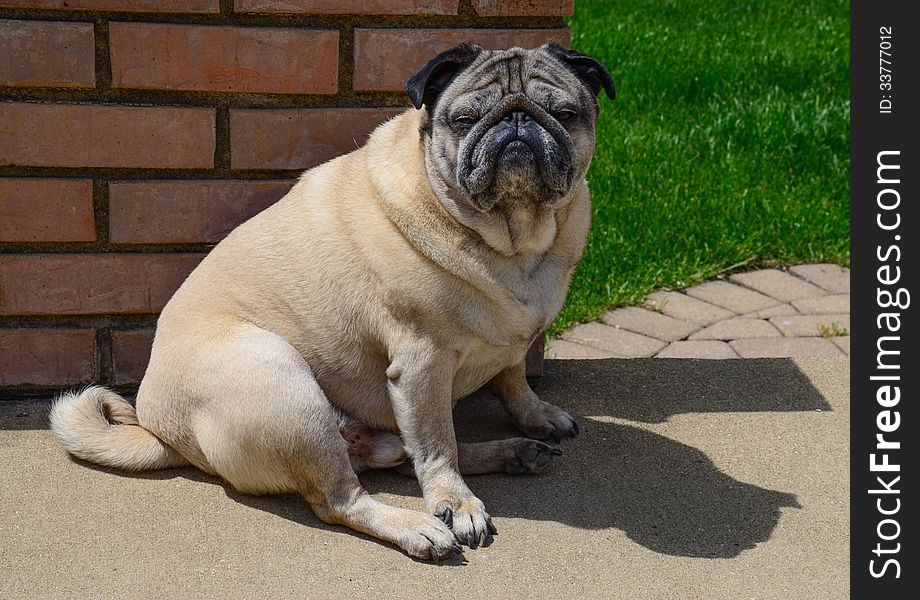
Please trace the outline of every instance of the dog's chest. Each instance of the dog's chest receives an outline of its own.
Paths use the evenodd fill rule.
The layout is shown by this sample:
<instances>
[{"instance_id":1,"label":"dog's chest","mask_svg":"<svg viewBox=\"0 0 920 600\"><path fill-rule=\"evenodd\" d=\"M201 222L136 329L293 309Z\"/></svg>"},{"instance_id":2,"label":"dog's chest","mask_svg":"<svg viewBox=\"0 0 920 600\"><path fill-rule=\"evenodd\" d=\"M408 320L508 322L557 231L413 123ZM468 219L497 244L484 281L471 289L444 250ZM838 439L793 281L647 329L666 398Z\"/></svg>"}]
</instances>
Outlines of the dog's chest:
<instances>
[{"instance_id":1,"label":"dog's chest","mask_svg":"<svg viewBox=\"0 0 920 600\"><path fill-rule=\"evenodd\" d=\"M501 307L500 314L495 323L496 328L507 330L509 339L506 343L518 344L523 343L529 344L539 332L547 328L558 313L564 303L567 292L571 266L560 264L556 261L547 261L532 268L527 273L508 281L507 289L509 293L500 303Z\"/></svg>"},{"instance_id":2,"label":"dog's chest","mask_svg":"<svg viewBox=\"0 0 920 600\"><path fill-rule=\"evenodd\" d=\"M453 395L457 399L476 391L501 371L520 363L534 339L544 331L552 321L565 299L565 283L556 282L550 289L530 291L502 304L501 308L477 324L480 335L470 340L462 362L454 378Z\"/></svg>"},{"instance_id":3,"label":"dog's chest","mask_svg":"<svg viewBox=\"0 0 920 600\"><path fill-rule=\"evenodd\" d=\"M455 375L452 390L453 401L455 401L474 392L486 384L501 371L520 362L526 352L526 346L508 346L500 347L482 343L476 343L470 350L464 359Z\"/></svg>"}]
</instances>

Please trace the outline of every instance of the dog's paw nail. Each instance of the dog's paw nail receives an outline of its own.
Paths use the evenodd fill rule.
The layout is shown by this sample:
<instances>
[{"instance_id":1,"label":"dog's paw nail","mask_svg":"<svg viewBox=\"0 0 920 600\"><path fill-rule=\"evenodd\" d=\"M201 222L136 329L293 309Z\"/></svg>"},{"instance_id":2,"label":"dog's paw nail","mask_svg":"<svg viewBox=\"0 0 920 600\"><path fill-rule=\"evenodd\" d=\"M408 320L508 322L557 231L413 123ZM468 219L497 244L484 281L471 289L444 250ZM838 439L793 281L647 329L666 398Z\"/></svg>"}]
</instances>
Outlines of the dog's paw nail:
<instances>
[{"instance_id":1,"label":"dog's paw nail","mask_svg":"<svg viewBox=\"0 0 920 600\"><path fill-rule=\"evenodd\" d=\"M577 422L573 417L572 422L572 428L575 436L579 435L580 433L580 428Z\"/></svg>"},{"instance_id":2,"label":"dog's paw nail","mask_svg":"<svg viewBox=\"0 0 920 600\"><path fill-rule=\"evenodd\" d=\"M551 456L562 456L562 449L558 446L551 446L548 444L540 443L539 449L541 454L548 454Z\"/></svg>"},{"instance_id":3,"label":"dog's paw nail","mask_svg":"<svg viewBox=\"0 0 920 600\"><path fill-rule=\"evenodd\" d=\"M486 522L487 527L491 534L496 535L497 535L497 529L490 518Z\"/></svg>"},{"instance_id":4,"label":"dog's paw nail","mask_svg":"<svg viewBox=\"0 0 920 600\"><path fill-rule=\"evenodd\" d=\"M468 545L470 549L476 549L478 546L475 531L474 533L470 533L467 537L467 545Z\"/></svg>"},{"instance_id":5,"label":"dog's paw nail","mask_svg":"<svg viewBox=\"0 0 920 600\"><path fill-rule=\"evenodd\" d=\"M451 508L447 507L442 514L437 516L449 527L452 527L453 523L453 512Z\"/></svg>"},{"instance_id":6,"label":"dog's paw nail","mask_svg":"<svg viewBox=\"0 0 920 600\"><path fill-rule=\"evenodd\" d=\"M457 555L462 555L463 550L459 543L455 542L452 545L452 552Z\"/></svg>"},{"instance_id":7,"label":"dog's paw nail","mask_svg":"<svg viewBox=\"0 0 920 600\"><path fill-rule=\"evenodd\" d=\"M549 454L553 456L561 456L564 452L557 446L552 446L548 444L541 442L536 442L535 448L541 453L545 454ZM536 453L534 453L534 458L536 458Z\"/></svg>"}]
</instances>

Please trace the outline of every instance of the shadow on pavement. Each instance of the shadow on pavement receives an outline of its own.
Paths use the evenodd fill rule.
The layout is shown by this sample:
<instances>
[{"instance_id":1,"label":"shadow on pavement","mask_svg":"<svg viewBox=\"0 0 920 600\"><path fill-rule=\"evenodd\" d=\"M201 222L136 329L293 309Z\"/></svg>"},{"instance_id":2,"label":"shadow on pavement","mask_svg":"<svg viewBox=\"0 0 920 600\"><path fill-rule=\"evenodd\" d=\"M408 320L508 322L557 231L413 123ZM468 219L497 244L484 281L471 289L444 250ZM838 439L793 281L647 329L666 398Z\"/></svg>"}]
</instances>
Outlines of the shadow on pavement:
<instances>
[{"instance_id":1,"label":"shadow on pavement","mask_svg":"<svg viewBox=\"0 0 920 600\"><path fill-rule=\"evenodd\" d=\"M563 443L565 454L542 475L516 477L497 475L466 477L469 486L483 501L492 516L557 522L584 529L616 528L647 549L669 555L728 559L769 539L778 522L781 508L800 508L794 495L738 481L720 471L705 454L694 448L640 428L602 419L611 418L659 424L675 414L718 412L831 410L829 405L790 359L705 361L681 359L609 360L547 361L545 376L536 389L543 399L567 409L577 417L583 431L577 440ZM500 404L485 392L459 402L453 414L460 441L478 441L518 435ZM238 502L308 526L332 529L317 519L298 496L253 497L241 495L219 481L191 468L139 475L151 479L180 477L222 485L228 496ZM418 482L387 470L360 475L369 492L420 497Z\"/></svg>"},{"instance_id":2,"label":"shadow on pavement","mask_svg":"<svg viewBox=\"0 0 920 600\"><path fill-rule=\"evenodd\" d=\"M738 481L720 471L702 451L657 434L626 424L605 422L592 416L656 423L681 413L830 410L830 406L791 359L717 361L676 359L547 361L545 377L536 388L542 399L563 407L578 418L583 433L576 440L563 443L564 455L542 475L517 477L494 475L465 478L473 491L481 498L492 516L551 521L586 529L617 528L631 539L655 552L671 555L728 559L769 539L778 522L781 508L800 508L794 495ZM453 414L460 441L478 441L519 435L497 400L485 392L459 403ZM419 496L418 484L387 472L362 474L362 480L370 491Z\"/></svg>"},{"instance_id":3,"label":"shadow on pavement","mask_svg":"<svg viewBox=\"0 0 920 600\"><path fill-rule=\"evenodd\" d=\"M773 412L831 410L830 406L791 359L744 359L722 360L682 359L606 359L602 360L559 360L545 362L545 377L536 389L548 401L567 407L582 415L601 414L617 418L648 423L661 423L676 414L718 412Z\"/></svg>"}]
</instances>

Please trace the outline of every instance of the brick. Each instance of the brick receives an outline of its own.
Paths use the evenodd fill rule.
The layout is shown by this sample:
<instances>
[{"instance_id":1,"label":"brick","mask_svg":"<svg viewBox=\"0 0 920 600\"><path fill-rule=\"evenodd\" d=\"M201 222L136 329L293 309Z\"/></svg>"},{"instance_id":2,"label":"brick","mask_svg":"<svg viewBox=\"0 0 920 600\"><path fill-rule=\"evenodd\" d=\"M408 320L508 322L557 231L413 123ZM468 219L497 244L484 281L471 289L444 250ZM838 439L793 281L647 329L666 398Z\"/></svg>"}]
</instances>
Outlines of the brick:
<instances>
[{"instance_id":1,"label":"brick","mask_svg":"<svg viewBox=\"0 0 920 600\"><path fill-rule=\"evenodd\" d=\"M598 323L589 323L575 326L562 334L561 338L567 341L594 347L600 350L608 351L612 357L632 358L652 356L665 347L666 343L656 339Z\"/></svg>"},{"instance_id":2,"label":"brick","mask_svg":"<svg viewBox=\"0 0 920 600\"><path fill-rule=\"evenodd\" d=\"M785 303L744 314L741 317L757 319L767 319L771 317L778 316L796 315L799 312L794 308L792 304Z\"/></svg>"},{"instance_id":3,"label":"brick","mask_svg":"<svg viewBox=\"0 0 920 600\"><path fill-rule=\"evenodd\" d=\"M339 35L337 31L282 28L209 26L145 23L110 23L110 40L112 71L112 85L117 88L164 89L289 94L336 94L338 86L338 55Z\"/></svg>"},{"instance_id":4,"label":"brick","mask_svg":"<svg viewBox=\"0 0 920 600\"><path fill-rule=\"evenodd\" d=\"M152 107L21 103L0 103L0 165L66 167L213 168L215 142L215 110L210 108Z\"/></svg>"},{"instance_id":5,"label":"brick","mask_svg":"<svg viewBox=\"0 0 920 600\"><path fill-rule=\"evenodd\" d=\"M699 341L677 341L670 344L657 354L655 358L677 358L724 359L739 358L738 354L732 349L730 345L723 341L709 340L701 340Z\"/></svg>"},{"instance_id":6,"label":"brick","mask_svg":"<svg viewBox=\"0 0 920 600\"><path fill-rule=\"evenodd\" d=\"M92 23L70 23L0 19L0 86L15 86L94 87L95 79L94 27Z\"/></svg>"},{"instance_id":7,"label":"brick","mask_svg":"<svg viewBox=\"0 0 920 600\"><path fill-rule=\"evenodd\" d=\"M155 313L159 311L204 255L200 254L55 254L51 255L0 255L0 315L12 315L134 313Z\"/></svg>"},{"instance_id":8,"label":"brick","mask_svg":"<svg viewBox=\"0 0 920 600\"><path fill-rule=\"evenodd\" d=\"M0 242L71 241L92 241L96 240L93 204L92 180L85 179L0 178Z\"/></svg>"},{"instance_id":9,"label":"brick","mask_svg":"<svg viewBox=\"0 0 920 600\"><path fill-rule=\"evenodd\" d=\"M560 360L567 359L594 359L613 358L617 356L616 352L600 349L582 344L568 341L561 339L551 339L546 353L548 358Z\"/></svg>"},{"instance_id":10,"label":"brick","mask_svg":"<svg viewBox=\"0 0 920 600\"><path fill-rule=\"evenodd\" d=\"M0 7L65 10L82 10L175 13L216 13L220 11L219 0L0 0Z\"/></svg>"},{"instance_id":11,"label":"brick","mask_svg":"<svg viewBox=\"0 0 920 600\"><path fill-rule=\"evenodd\" d=\"M91 329L0 329L0 386L69 386L90 383L95 379L96 367L95 332Z\"/></svg>"},{"instance_id":12,"label":"brick","mask_svg":"<svg viewBox=\"0 0 920 600\"><path fill-rule=\"evenodd\" d=\"M820 297L797 300L792 303L795 308L800 312L804 314L819 314L850 313L850 294L834 294Z\"/></svg>"},{"instance_id":13,"label":"brick","mask_svg":"<svg viewBox=\"0 0 920 600\"><path fill-rule=\"evenodd\" d=\"M277 201L293 187L294 181L149 181L145 182L113 182L109 184L109 212L110 242L122 244L195 243L217 243L235 227Z\"/></svg>"},{"instance_id":14,"label":"brick","mask_svg":"<svg viewBox=\"0 0 920 600\"><path fill-rule=\"evenodd\" d=\"M535 48L550 40L568 46L570 32L568 27L554 29L519 29L515 30L461 29L354 29L354 61L353 88L360 91L402 91L408 79L430 59L439 53L463 42L472 42L488 49L502 49L514 46Z\"/></svg>"},{"instance_id":15,"label":"brick","mask_svg":"<svg viewBox=\"0 0 920 600\"><path fill-rule=\"evenodd\" d=\"M850 331L850 314L823 314L821 315L802 315L770 318L770 322L778 328L786 337L798 337L821 336L825 327L829 332L836 323L838 330Z\"/></svg>"},{"instance_id":16,"label":"brick","mask_svg":"<svg viewBox=\"0 0 920 600\"><path fill-rule=\"evenodd\" d=\"M748 287L783 302L790 302L798 299L818 296L826 294L824 290L789 274L776 269L764 269L756 271L736 274L729 277L732 282Z\"/></svg>"},{"instance_id":17,"label":"brick","mask_svg":"<svg viewBox=\"0 0 920 600\"><path fill-rule=\"evenodd\" d=\"M666 291L651 293L646 299L645 306L654 311L658 311L669 316L703 326L735 316L735 313L722 308L677 292Z\"/></svg>"},{"instance_id":18,"label":"brick","mask_svg":"<svg viewBox=\"0 0 920 600\"><path fill-rule=\"evenodd\" d=\"M672 317L645 309L633 307L627 307L605 313L602 318L604 323L611 326L617 327L665 341L674 341L683 339L700 328L698 325Z\"/></svg>"},{"instance_id":19,"label":"brick","mask_svg":"<svg viewBox=\"0 0 920 600\"><path fill-rule=\"evenodd\" d=\"M261 13L309 14L349 14L372 15L457 15L459 0L234 0L234 12Z\"/></svg>"},{"instance_id":20,"label":"brick","mask_svg":"<svg viewBox=\"0 0 920 600\"><path fill-rule=\"evenodd\" d=\"M823 338L767 338L765 339L746 339L730 341L730 346L743 358L778 358L801 357L839 357L844 355L834 344Z\"/></svg>"},{"instance_id":21,"label":"brick","mask_svg":"<svg viewBox=\"0 0 920 600\"><path fill-rule=\"evenodd\" d=\"M139 384L145 373L149 360L154 334L154 329L144 329L140 330L112 330L111 335L112 342L113 384L118 385L135 385Z\"/></svg>"},{"instance_id":22,"label":"brick","mask_svg":"<svg viewBox=\"0 0 920 600\"><path fill-rule=\"evenodd\" d=\"M306 169L353 150L365 143L367 135L379 124L401 113L406 109L389 109L340 108L334 109L251 110L230 110L231 165L232 169Z\"/></svg>"},{"instance_id":23,"label":"brick","mask_svg":"<svg viewBox=\"0 0 920 600\"><path fill-rule=\"evenodd\" d=\"M831 293L836 294L850 294L850 270L846 268L831 264L808 264L791 267L789 271L794 275L821 287Z\"/></svg>"},{"instance_id":24,"label":"brick","mask_svg":"<svg viewBox=\"0 0 920 600\"><path fill-rule=\"evenodd\" d=\"M689 340L728 340L752 338L781 337L781 333L769 322L764 320L744 318L739 317L715 323L691 335Z\"/></svg>"},{"instance_id":25,"label":"brick","mask_svg":"<svg viewBox=\"0 0 920 600\"><path fill-rule=\"evenodd\" d=\"M471 4L479 16L572 16L574 11L574 0L472 0Z\"/></svg>"},{"instance_id":26,"label":"brick","mask_svg":"<svg viewBox=\"0 0 920 600\"><path fill-rule=\"evenodd\" d=\"M749 313L767 308L779 304L777 300L746 288L723 281L712 281L683 290L687 295L721 307L739 314Z\"/></svg>"}]
</instances>

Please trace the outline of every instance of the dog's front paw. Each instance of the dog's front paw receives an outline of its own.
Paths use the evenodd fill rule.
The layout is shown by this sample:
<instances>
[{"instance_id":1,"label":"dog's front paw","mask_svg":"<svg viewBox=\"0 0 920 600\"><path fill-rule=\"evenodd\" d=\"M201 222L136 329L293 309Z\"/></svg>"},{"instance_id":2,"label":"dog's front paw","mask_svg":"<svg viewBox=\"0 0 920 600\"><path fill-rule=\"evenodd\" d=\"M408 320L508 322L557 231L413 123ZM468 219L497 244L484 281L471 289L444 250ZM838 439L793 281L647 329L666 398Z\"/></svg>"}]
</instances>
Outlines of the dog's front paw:
<instances>
[{"instance_id":1,"label":"dog's front paw","mask_svg":"<svg viewBox=\"0 0 920 600\"><path fill-rule=\"evenodd\" d=\"M404 518L395 541L401 547L410 555L417 558L431 560L437 562L453 554L461 556L462 550L458 544L452 531L440 521L423 513L412 511L406 511L406 513L412 512L411 518Z\"/></svg>"},{"instance_id":2,"label":"dog's front paw","mask_svg":"<svg viewBox=\"0 0 920 600\"><path fill-rule=\"evenodd\" d=\"M580 430L576 421L570 414L556 406L546 402L540 401L524 414L513 416L517 426L529 437L542 440L551 440L558 443L567 438L574 438L579 434Z\"/></svg>"},{"instance_id":3,"label":"dog's front paw","mask_svg":"<svg viewBox=\"0 0 920 600\"><path fill-rule=\"evenodd\" d=\"M442 499L434 503L432 511L434 515L443 521L453 532L457 540L473 549L491 544L497 531L481 500L472 495L461 499Z\"/></svg>"}]
</instances>

